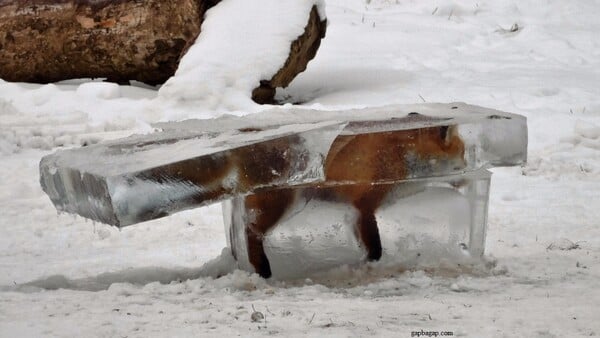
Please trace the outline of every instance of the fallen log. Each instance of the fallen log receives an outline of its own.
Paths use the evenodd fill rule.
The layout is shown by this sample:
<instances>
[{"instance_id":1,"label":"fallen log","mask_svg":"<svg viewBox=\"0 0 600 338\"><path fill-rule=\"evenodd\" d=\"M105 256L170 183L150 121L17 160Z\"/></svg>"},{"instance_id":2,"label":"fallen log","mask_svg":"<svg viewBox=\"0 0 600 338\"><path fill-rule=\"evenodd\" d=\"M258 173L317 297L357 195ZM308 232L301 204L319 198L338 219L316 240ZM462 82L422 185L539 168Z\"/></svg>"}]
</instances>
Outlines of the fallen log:
<instances>
[{"instance_id":1,"label":"fallen log","mask_svg":"<svg viewBox=\"0 0 600 338\"><path fill-rule=\"evenodd\" d=\"M134 80L154 85L162 83L173 74L184 51L195 39L199 33L203 14L206 8L202 1L188 0L177 0L173 1L157 0L140 1L128 0L0 0L0 78L9 81L47 83L76 78L105 78L110 81L121 83Z\"/></svg>"},{"instance_id":2,"label":"fallen log","mask_svg":"<svg viewBox=\"0 0 600 338\"><path fill-rule=\"evenodd\" d=\"M174 74L182 57L200 33L204 14L209 8L217 4L220 0L150 0L146 1L132 0L0 0L0 78L7 81L20 82L47 83L78 78L104 78L108 81L124 84L134 80L153 85L161 84ZM320 17L315 6L310 13L304 33L291 43L289 55L283 67L271 78L262 79L252 93L252 98L259 103L272 103L276 87L286 87L297 74L305 70L308 63L314 57L326 30L326 20Z\"/></svg>"}]
</instances>

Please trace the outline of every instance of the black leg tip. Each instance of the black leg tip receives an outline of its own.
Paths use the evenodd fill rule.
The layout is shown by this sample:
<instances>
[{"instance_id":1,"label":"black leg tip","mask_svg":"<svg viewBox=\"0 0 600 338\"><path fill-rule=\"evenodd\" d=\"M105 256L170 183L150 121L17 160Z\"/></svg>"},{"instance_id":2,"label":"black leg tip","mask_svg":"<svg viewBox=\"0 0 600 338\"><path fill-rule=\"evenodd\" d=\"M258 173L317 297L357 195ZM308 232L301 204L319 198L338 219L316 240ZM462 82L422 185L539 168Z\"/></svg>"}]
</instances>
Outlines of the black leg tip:
<instances>
[{"instance_id":1,"label":"black leg tip","mask_svg":"<svg viewBox=\"0 0 600 338\"><path fill-rule=\"evenodd\" d=\"M382 248L380 247L376 248L371 249L367 256L368 261L379 261L382 256Z\"/></svg>"},{"instance_id":2,"label":"black leg tip","mask_svg":"<svg viewBox=\"0 0 600 338\"><path fill-rule=\"evenodd\" d=\"M265 254L263 254L261 258L260 262L256 268L258 274L262 277L266 279L271 278L272 274L269 261Z\"/></svg>"},{"instance_id":3,"label":"black leg tip","mask_svg":"<svg viewBox=\"0 0 600 338\"><path fill-rule=\"evenodd\" d=\"M272 275L272 273L269 266L266 266L266 269L265 267L261 267L257 272L261 277L267 279L271 277Z\"/></svg>"}]
</instances>

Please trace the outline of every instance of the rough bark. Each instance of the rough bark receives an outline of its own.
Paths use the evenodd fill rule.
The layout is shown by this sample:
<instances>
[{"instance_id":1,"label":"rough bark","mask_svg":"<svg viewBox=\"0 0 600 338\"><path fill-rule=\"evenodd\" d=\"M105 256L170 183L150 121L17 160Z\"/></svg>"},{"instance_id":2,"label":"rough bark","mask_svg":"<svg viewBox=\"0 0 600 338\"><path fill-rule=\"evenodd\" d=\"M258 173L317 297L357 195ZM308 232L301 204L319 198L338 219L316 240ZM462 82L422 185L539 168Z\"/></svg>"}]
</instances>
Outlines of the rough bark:
<instances>
[{"instance_id":1,"label":"rough bark","mask_svg":"<svg viewBox=\"0 0 600 338\"><path fill-rule=\"evenodd\" d=\"M204 8L195 0L19 0L0 0L0 78L11 81L46 83L75 78L103 78L120 83L135 80L151 84L160 84L167 80L176 70L180 57L188 45L192 43L199 34Z\"/></svg>"}]
</instances>

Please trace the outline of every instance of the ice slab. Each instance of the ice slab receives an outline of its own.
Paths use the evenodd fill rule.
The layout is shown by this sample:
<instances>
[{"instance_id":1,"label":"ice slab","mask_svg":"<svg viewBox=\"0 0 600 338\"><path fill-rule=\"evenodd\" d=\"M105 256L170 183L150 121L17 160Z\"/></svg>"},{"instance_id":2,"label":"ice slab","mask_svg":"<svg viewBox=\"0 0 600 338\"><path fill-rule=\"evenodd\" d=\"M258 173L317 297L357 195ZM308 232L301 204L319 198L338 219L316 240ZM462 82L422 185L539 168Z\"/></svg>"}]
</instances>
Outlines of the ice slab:
<instances>
[{"instance_id":1,"label":"ice slab","mask_svg":"<svg viewBox=\"0 0 600 338\"><path fill-rule=\"evenodd\" d=\"M461 103L406 105L339 111L322 111L294 108L278 108L245 117L228 116L211 120L195 120L157 125L162 131L146 135L140 135L77 149L59 151L43 158L40 164L41 185L58 210L77 214L98 221L118 226L124 226L168 215L172 213L260 190L311 185L367 184L459 174L493 166L517 165L526 161L527 129L525 117Z\"/></svg>"}]
</instances>

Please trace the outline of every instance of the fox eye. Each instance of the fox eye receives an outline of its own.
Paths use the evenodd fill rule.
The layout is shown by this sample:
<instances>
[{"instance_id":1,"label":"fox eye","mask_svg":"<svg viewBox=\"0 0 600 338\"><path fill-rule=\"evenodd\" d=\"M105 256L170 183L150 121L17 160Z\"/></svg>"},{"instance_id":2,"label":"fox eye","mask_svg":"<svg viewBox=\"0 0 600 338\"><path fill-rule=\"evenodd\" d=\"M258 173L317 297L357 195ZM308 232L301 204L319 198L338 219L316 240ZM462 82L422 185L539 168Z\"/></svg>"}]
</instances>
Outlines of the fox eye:
<instances>
[{"instance_id":1,"label":"fox eye","mask_svg":"<svg viewBox=\"0 0 600 338\"><path fill-rule=\"evenodd\" d=\"M441 126L439 130L440 134L440 138L445 141L447 141L448 132L449 126Z\"/></svg>"}]
</instances>

